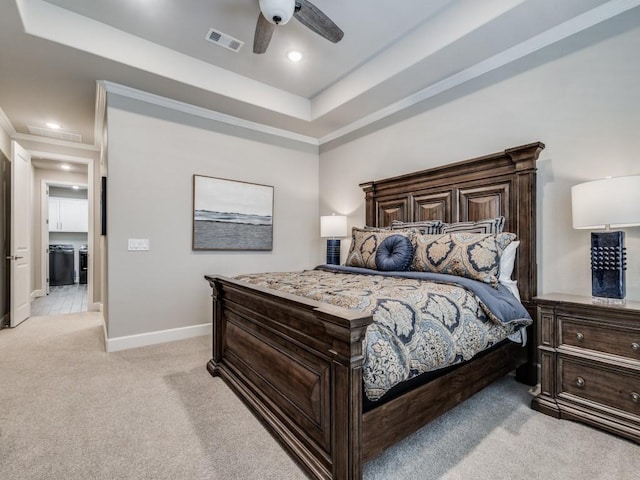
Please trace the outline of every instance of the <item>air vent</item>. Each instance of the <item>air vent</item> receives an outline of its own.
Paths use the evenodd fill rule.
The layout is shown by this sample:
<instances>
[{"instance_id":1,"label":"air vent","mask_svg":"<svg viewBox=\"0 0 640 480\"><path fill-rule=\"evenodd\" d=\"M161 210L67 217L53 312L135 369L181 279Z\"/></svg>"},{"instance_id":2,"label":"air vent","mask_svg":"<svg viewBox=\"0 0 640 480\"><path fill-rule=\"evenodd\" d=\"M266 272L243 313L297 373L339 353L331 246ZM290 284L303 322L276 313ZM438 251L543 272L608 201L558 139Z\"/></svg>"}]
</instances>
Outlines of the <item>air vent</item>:
<instances>
[{"instance_id":1,"label":"air vent","mask_svg":"<svg viewBox=\"0 0 640 480\"><path fill-rule=\"evenodd\" d=\"M213 43L233 51L237 53L244 44L245 43L232 37L228 35L211 28L207 34L205 38L209 41Z\"/></svg>"},{"instance_id":2,"label":"air vent","mask_svg":"<svg viewBox=\"0 0 640 480\"><path fill-rule=\"evenodd\" d=\"M41 136L53 138L63 140L81 143L82 141L82 136L76 133L68 132L58 130L54 130L38 127L32 126L28 126L28 129L31 134Z\"/></svg>"}]
</instances>

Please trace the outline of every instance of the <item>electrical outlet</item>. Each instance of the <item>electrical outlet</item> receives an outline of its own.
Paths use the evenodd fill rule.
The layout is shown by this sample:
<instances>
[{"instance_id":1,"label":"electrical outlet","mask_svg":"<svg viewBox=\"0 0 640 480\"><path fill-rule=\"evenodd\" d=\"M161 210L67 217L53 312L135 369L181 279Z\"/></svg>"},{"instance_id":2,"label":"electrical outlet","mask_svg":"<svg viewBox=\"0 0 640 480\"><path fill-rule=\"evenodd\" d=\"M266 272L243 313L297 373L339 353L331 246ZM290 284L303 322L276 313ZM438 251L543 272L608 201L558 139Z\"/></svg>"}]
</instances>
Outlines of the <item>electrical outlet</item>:
<instances>
[{"instance_id":1,"label":"electrical outlet","mask_svg":"<svg viewBox=\"0 0 640 480\"><path fill-rule=\"evenodd\" d=\"M148 251L149 249L149 239L128 239L128 250L131 251Z\"/></svg>"}]
</instances>

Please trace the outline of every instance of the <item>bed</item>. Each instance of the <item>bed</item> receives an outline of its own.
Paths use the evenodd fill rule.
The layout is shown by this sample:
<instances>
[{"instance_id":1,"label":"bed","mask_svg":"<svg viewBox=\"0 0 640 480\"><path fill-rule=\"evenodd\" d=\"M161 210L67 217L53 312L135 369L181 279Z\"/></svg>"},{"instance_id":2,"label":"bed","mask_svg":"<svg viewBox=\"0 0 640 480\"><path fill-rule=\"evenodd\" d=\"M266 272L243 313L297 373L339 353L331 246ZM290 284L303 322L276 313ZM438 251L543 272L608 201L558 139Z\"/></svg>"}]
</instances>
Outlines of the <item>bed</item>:
<instances>
[{"instance_id":1,"label":"bed","mask_svg":"<svg viewBox=\"0 0 640 480\"><path fill-rule=\"evenodd\" d=\"M372 315L226 277L207 274L206 279L212 287L213 311L213 356L206 366L211 375L221 377L253 411L313 479L362 479L362 464L515 368L517 380L530 384L537 383L535 325L528 327L528 344L526 348L514 342L503 342L465 362L443 370L428 381L417 382L379 405L367 403L363 387L363 342L367 328L373 321ZM544 145L538 142L513 148L494 154L406 175L361 184L365 197L366 226L389 227L394 221L409 222L440 220L450 223L505 217L504 231L515 233L520 243L514 271L522 304L535 320L536 267L536 161Z\"/></svg>"}]
</instances>

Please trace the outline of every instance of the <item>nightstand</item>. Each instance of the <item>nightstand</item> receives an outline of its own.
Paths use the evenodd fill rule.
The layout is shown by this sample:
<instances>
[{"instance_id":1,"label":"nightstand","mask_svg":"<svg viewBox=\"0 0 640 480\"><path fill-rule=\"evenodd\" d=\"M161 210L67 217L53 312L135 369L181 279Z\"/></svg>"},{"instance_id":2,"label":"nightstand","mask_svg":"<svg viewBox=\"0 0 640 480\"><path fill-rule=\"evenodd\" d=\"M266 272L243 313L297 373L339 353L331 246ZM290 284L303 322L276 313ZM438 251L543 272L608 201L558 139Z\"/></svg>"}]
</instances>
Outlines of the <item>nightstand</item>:
<instances>
[{"instance_id":1,"label":"nightstand","mask_svg":"<svg viewBox=\"0 0 640 480\"><path fill-rule=\"evenodd\" d=\"M541 373L540 393L532 401L532 408L546 414L559 418L583 422L631 439L640 443L640 302L627 302L623 305L611 305L595 304L590 297L560 294L550 294L536 298L540 344L538 348L540 357Z\"/></svg>"}]
</instances>

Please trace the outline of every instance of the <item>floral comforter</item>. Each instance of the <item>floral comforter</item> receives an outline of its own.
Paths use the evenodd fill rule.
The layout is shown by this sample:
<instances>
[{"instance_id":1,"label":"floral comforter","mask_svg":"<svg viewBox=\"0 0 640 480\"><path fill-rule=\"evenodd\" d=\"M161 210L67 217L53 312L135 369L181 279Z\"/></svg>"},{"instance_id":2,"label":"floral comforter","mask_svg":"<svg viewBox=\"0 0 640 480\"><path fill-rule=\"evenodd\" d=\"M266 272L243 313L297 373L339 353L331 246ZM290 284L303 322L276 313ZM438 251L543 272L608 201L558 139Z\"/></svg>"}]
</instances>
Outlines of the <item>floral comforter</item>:
<instances>
[{"instance_id":1,"label":"floral comforter","mask_svg":"<svg viewBox=\"0 0 640 480\"><path fill-rule=\"evenodd\" d=\"M363 373L365 395L374 402L395 385L425 372L432 371L469 360L479 352L498 343L532 320L524 318L506 322L496 317L476 295L465 287L453 283L428 281L413 278L337 272L316 269L311 271L239 275L236 279L252 284L296 295L373 315L374 322L367 328L363 347L365 358Z\"/></svg>"}]
</instances>

